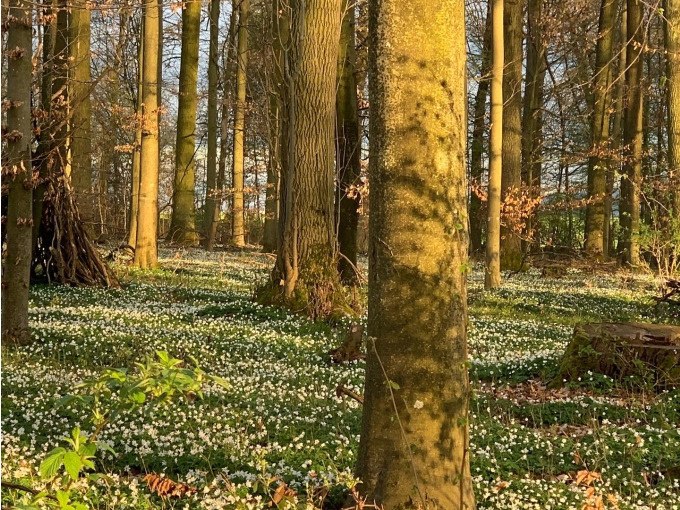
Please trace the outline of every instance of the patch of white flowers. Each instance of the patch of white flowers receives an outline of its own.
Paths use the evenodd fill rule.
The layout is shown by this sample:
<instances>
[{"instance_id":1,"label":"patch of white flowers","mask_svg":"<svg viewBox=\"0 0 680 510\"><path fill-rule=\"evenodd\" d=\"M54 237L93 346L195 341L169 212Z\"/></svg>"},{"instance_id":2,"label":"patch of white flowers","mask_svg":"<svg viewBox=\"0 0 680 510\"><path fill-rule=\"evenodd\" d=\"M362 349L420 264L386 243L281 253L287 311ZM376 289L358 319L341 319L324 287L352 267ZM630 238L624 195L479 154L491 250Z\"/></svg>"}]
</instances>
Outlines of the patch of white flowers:
<instances>
[{"instance_id":1,"label":"patch of white flowers","mask_svg":"<svg viewBox=\"0 0 680 510\"><path fill-rule=\"evenodd\" d=\"M121 290L76 289L61 287L36 287L31 294L31 321L35 344L6 354L3 361L2 478L41 487L36 472L41 459L76 425L85 425L90 410L78 403L55 409L55 402L82 381L96 376L104 366L128 366L159 349L179 358L195 357L202 368L229 381L230 389L209 385L204 399L153 403L115 417L100 437L117 452L100 454L99 468L110 475L106 480L83 482L92 507L151 508L160 506L160 500L146 489L138 474L151 470L200 488L196 494L177 504L176 508L264 508L269 501L254 489L260 477L279 477L299 492L299 504L319 485L351 487L360 429L360 405L352 399L336 397L338 383L360 394L363 390L363 361L341 366L329 363L327 352L339 344L342 333L285 313L258 306L250 301L254 285L267 277L272 259L255 253L233 254L164 250L161 270L145 273L125 268L130 283ZM574 471L574 452L603 472L600 492L614 496L620 509L680 509L680 486L649 460L649 473L629 471L629 463L645 464L645 458L662 444L669 457L680 458L679 424L602 422L591 433L570 437L557 436L551 428L532 427L490 404L473 409L471 432L472 469L479 509L581 509L586 499L584 488L570 485L553 474ZM514 375L538 371L562 354L572 327L534 319L472 315L469 330L471 365L488 380L503 380ZM634 313L637 305L626 289L612 288L614 280L569 274L570 283L545 279L532 272L510 278L504 288L505 298L552 313L579 314L581 296L593 307L591 314L611 315L606 299L619 301ZM480 292L480 271L471 274L471 293ZM602 396L602 405L617 406L617 402ZM418 399L411 405L419 411L427 405ZM589 405L593 400L564 399ZM516 401L515 406L534 404Z\"/></svg>"}]
</instances>

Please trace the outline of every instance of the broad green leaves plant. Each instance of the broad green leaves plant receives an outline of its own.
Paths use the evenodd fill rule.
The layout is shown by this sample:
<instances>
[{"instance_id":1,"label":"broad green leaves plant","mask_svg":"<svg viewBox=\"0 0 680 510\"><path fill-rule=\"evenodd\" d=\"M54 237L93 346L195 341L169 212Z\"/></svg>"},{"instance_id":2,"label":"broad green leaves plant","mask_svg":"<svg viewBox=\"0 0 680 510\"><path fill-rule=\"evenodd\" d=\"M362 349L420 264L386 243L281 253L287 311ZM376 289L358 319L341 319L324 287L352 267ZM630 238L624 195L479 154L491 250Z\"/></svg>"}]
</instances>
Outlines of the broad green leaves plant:
<instances>
[{"instance_id":1,"label":"broad green leaves plant","mask_svg":"<svg viewBox=\"0 0 680 510\"><path fill-rule=\"evenodd\" d=\"M131 373L124 369L107 369L96 379L80 384L77 388L87 391L82 395L69 395L59 400L59 407L78 400L92 405L92 422L95 429L89 436L83 433L78 426L73 429L70 437L64 437L67 447L60 446L53 449L41 463L39 469L40 476L55 483L56 490L54 494L45 493L40 499L52 507L68 510L80 510L88 507L76 502L71 502L72 495L70 487L86 470L95 470L95 456L99 449L114 451L106 444L95 440L114 415L123 410L136 408L151 400L171 400L178 397L193 398L204 398L203 387L208 381L224 388L230 387L225 379L207 374L200 368L196 359L190 358L194 366L186 369L183 360L172 357L165 351L158 351L155 358L150 356L142 363L135 363L135 370Z\"/></svg>"}]
</instances>

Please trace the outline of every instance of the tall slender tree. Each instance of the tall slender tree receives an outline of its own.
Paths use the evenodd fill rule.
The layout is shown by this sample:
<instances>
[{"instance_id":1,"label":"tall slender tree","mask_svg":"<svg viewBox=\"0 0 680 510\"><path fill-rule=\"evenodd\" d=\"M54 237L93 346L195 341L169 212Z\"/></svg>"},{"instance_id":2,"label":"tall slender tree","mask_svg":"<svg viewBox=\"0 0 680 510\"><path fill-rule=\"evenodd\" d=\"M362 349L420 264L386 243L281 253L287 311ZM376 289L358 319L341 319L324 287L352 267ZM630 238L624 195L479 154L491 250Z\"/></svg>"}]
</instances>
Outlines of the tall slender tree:
<instances>
[{"instance_id":1,"label":"tall slender tree","mask_svg":"<svg viewBox=\"0 0 680 510\"><path fill-rule=\"evenodd\" d=\"M491 104L490 157L488 186L487 219L486 263L485 270L485 289L493 289L499 287L501 283L500 265L501 209L501 191L503 167L502 162L504 103L503 105L504 43L504 0L493 0L492 7L492 47Z\"/></svg>"},{"instance_id":2,"label":"tall slender tree","mask_svg":"<svg viewBox=\"0 0 680 510\"><path fill-rule=\"evenodd\" d=\"M484 135L486 124L486 105L489 92L492 54L492 27L491 2L488 2L487 13L482 49L482 57L481 74L475 95L473 113L473 126L470 155L470 175L473 182L479 185L482 181L483 171ZM483 222L482 211L482 202L478 194L473 192L470 196L470 249L472 253L482 252L482 226Z\"/></svg>"},{"instance_id":3,"label":"tall slender tree","mask_svg":"<svg viewBox=\"0 0 680 510\"><path fill-rule=\"evenodd\" d=\"M642 84L644 33L643 21L644 5L642 0L627 0L627 27L628 33L626 51L626 70L625 74L627 97L624 119L624 145L626 152L624 161L621 188L620 222L622 229L622 242L621 259L625 265L636 266L640 264L639 241L640 219L640 194L642 182L643 105Z\"/></svg>"},{"instance_id":4,"label":"tall slender tree","mask_svg":"<svg viewBox=\"0 0 680 510\"><path fill-rule=\"evenodd\" d=\"M7 143L7 160L2 163L3 184L8 184L8 207L5 226L7 248L5 262L2 273L2 341L20 344L30 342L30 332L28 324L28 298L32 248L33 209L32 205L33 183L31 153L32 137L31 114L32 48L32 3L28 0L9 0L5 21L7 25L7 71L6 94L3 108L6 112L7 132L3 136Z\"/></svg>"},{"instance_id":5,"label":"tall slender tree","mask_svg":"<svg viewBox=\"0 0 680 510\"><path fill-rule=\"evenodd\" d=\"M359 126L357 88L355 76L356 70L355 29L355 6L353 1L343 0L342 10L343 10L338 63L338 83L336 101L336 159L338 178L336 204L338 236L338 245L340 256L338 263L342 281L347 284L355 284L357 280L356 268L357 260L357 232L359 216L360 197L356 191L361 169L361 150L359 138Z\"/></svg>"},{"instance_id":6,"label":"tall slender tree","mask_svg":"<svg viewBox=\"0 0 680 510\"><path fill-rule=\"evenodd\" d=\"M144 0L143 51L142 76L143 102L142 100L143 125L141 147L141 159L136 246L134 260L135 265L142 268L154 268L157 264L158 208L159 169L159 102L158 97L160 92L159 75L159 58L160 18L159 0Z\"/></svg>"},{"instance_id":7,"label":"tall slender tree","mask_svg":"<svg viewBox=\"0 0 680 510\"><path fill-rule=\"evenodd\" d=\"M286 130L283 125L286 121L285 106L285 94L287 53L290 35L289 31L290 25L289 12L290 6L288 0L273 0L272 6L271 35L272 52L269 88L269 138L270 144L265 207L265 217L263 241L263 251L270 253L275 252L277 248L280 192L280 186Z\"/></svg>"},{"instance_id":8,"label":"tall slender tree","mask_svg":"<svg viewBox=\"0 0 680 510\"><path fill-rule=\"evenodd\" d=\"M198 244L198 236L195 223L195 171L196 149L195 143L196 129L198 62L200 28L201 0L189 0L184 6L182 13L182 37L180 65L175 164L175 171L171 225L169 235L171 240L180 244L192 246Z\"/></svg>"},{"instance_id":9,"label":"tall slender tree","mask_svg":"<svg viewBox=\"0 0 680 510\"><path fill-rule=\"evenodd\" d=\"M616 16L617 0L602 0L600 10L598 36L596 51L596 61L592 86L592 98L593 106L591 114L591 153L588 166L588 203L586 209L585 239L584 250L591 257L602 258L605 252L605 217L606 176L610 162L610 94L611 75L610 62L612 62L614 26Z\"/></svg>"},{"instance_id":10,"label":"tall slender tree","mask_svg":"<svg viewBox=\"0 0 680 510\"><path fill-rule=\"evenodd\" d=\"M206 198L204 216L204 226L203 230L205 237L204 244L207 250L213 250L215 237L210 231L215 215L219 208L220 202L218 185L218 169L217 154L218 132L218 106L217 101L219 78L219 32L220 0L210 0L209 15L209 24L210 30L208 68L208 119L206 177Z\"/></svg>"},{"instance_id":11,"label":"tall slender tree","mask_svg":"<svg viewBox=\"0 0 680 510\"><path fill-rule=\"evenodd\" d=\"M615 180L617 175L621 173L621 166L622 162L621 153L623 125L624 96L625 82L624 78L626 65L627 16L626 2L622 0L620 2L621 12L620 16L621 22L616 31L617 37L616 79L616 83L613 93L613 115L611 115L611 152L612 158L607 170L606 181L607 191L605 197L605 242L606 256L611 258L615 253L615 238L612 225Z\"/></svg>"},{"instance_id":12,"label":"tall slender tree","mask_svg":"<svg viewBox=\"0 0 680 510\"><path fill-rule=\"evenodd\" d=\"M504 49L505 54L503 86L504 106L503 121L502 162L503 166L501 192L503 201L521 188L522 160L522 95L523 33L523 10L524 0L505 0L504 13L504 36L505 40ZM501 229L501 267L505 269L517 270L521 267L523 259L521 245L521 240L515 229L508 225L503 225Z\"/></svg>"},{"instance_id":13,"label":"tall slender tree","mask_svg":"<svg viewBox=\"0 0 680 510\"><path fill-rule=\"evenodd\" d=\"M234 246L245 246L245 222L244 195L245 173L245 119L247 92L248 33L248 19L250 12L250 0L240 0L239 7L237 60L236 73L236 98L234 112L234 125L232 179L232 226L231 241Z\"/></svg>"},{"instance_id":14,"label":"tall slender tree","mask_svg":"<svg viewBox=\"0 0 680 510\"><path fill-rule=\"evenodd\" d=\"M369 248L369 337L364 406L357 472L362 482L360 490L370 501L387 508L473 509L475 505L469 468L468 438L469 418L466 331L467 190L466 181L466 88L464 4L463 0L443 0L438 3L438 16L431 17L430 0L384 0L370 3L370 55L371 139L370 180L372 187Z\"/></svg>"},{"instance_id":15,"label":"tall slender tree","mask_svg":"<svg viewBox=\"0 0 680 510\"><path fill-rule=\"evenodd\" d=\"M77 197L77 201L81 218L89 228L90 233L94 231L95 214L92 172L91 90L90 13L86 0L75 0L70 4L68 42L70 66L69 74L70 127L71 182Z\"/></svg>"},{"instance_id":16,"label":"tall slender tree","mask_svg":"<svg viewBox=\"0 0 680 510\"><path fill-rule=\"evenodd\" d=\"M546 44L543 27L544 22L544 0L529 0L527 12L527 27L525 91L523 103L522 124L522 183L529 188L531 198L540 198L541 190L543 139L544 84L546 72ZM540 245L539 232L536 215L532 215L527 218L525 251L529 249L532 244L536 246Z\"/></svg>"},{"instance_id":17,"label":"tall slender tree","mask_svg":"<svg viewBox=\"0 0 680 510\"><path fill-rule=\"evenodd\" d=\"M143 101L143 23L141 23L139 34L137 55L138 59L137 66L137 86L135 104L136 121L134 150L132 158L131 179L130 210L130 218L128 232L128 245L134 249L136 246L138 213L139 201L139 192L141 169L141 147L143 128L143 111L142 107Z\"/></svg>"}]
</instances>

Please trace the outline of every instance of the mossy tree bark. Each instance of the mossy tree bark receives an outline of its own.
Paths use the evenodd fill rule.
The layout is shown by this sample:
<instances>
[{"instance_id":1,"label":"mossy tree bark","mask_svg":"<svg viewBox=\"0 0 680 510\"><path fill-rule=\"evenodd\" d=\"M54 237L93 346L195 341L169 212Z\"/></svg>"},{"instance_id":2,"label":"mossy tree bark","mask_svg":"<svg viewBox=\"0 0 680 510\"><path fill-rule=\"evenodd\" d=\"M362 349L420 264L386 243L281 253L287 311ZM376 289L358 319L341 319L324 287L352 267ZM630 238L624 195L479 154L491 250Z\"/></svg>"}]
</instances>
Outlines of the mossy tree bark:
<instances>
[{"instance_id":1,"label":"mossy tree bark","mask_svg":"<svg viewBox=\"0 0 680 510\"><path fill-rule=\"evenodd\" d=\"M217 144L218 140L218 112L217 97L219 78L218 74L219 68L219 30L220 0L210 0L209 17L210 34L209 39L208 78L208 117L206 179L206 195L203 232L205 236L204 245L210 252L214 247L215 235L211 235L211 227L220 204L218 182Z\"/></svg>"},{"instance_id":2,"label":"mossy tree bark","mask_svg":"<svg viewBox=\"0 0 680 510\"><path fill-rule=\"evenodd\" d=\"M543 121L544 99L544 84L546 72L546 44L543 27L545 21L543 15L544 0L529 0L527 12L527 57L522 119L522 183L529 188L532 198L538 198L541 194L541 183L543 148ZM526 235L523 251L540 247L538 219L535 214L527 218Z\"/></svg>"},{"instance_id":3,"label":"mossy tree bark","mask_svg":"<svg viewBox=\"0 0 680 510\"><path fill-rule=\"evenodd\" d=\"M588 203L586 207L585 241L584 250L587 255L601 259L605 253L605 198L607 193L606 176L611 161L610 154L610 97L611 77L610 62L612 62L614 26L616 16L617 0L602 0L600 11L595 70L592 85L592 95L593 109L591 113L591 152L588 165Z\"/></svg>"},{"instance_id":4,"label":"mossy tree bark","mask_svg":"<svg viewBox=\"0 0 680 510\"><path fill-rule=\"evenodd\" d=\"M355 19L355 6L353 1L343 0L342 11L343 16L341 29L338 64L338 83L336 101L336 160L338 176L336 203L338 238L338 248L341 255L338 264L341 279L345 284L352 285L357 283L356 265L357 261L357 230L358 226L360 198L355 189L361 172L361 150L359 136L358 101L356 80Z\"/></svg>"},{"instance_id":5,"label":"mossy tree bark","mask_svg":"<svg viewBox=\"0 0 680 510\"><path fill-rule=\"evenodd\" d=\"M503 120L502 161L503 166L501 191L503 200L507 199L508 195L521 189L522 157L522 124L521 120L522 108L522 92L523 36L523 10L524 0L505 0L504 12L505 62L503 84L504 107ZM514 229L502 225L501 232L501 268L511 270L517 270L521 268L523 258L520 237Z\"/></svg>"},{"instance_id":6,"label":"mossy tree bark","mask_svg":"<svg viewBox=\"0 0 680 510\"><path fill-rule=\"evenodd\" d=\"M240 247L245 246L245 222L244 195L245 173L245 122L248 50L248 20L250 8L249 0L240 0L239 7L237 60L236 67L236 97L234 113L234 126L232 170L232 222L231 243L235 246Z\"/></svg>"},{"instance_id":7,"label":"mossy tree bark","mask_svg":"<svg viewBox=\"0 0 680 510\"><path fill-rule=\"evenodd\" d=\"M197 96L198 62L201 6L201 0L191 0L186 3L182 12L182 27L177 124L175 170L172 214L169 238L179 244L191 246L198 244L198 236L195 223L195 147Z\"/></svg>"},{"instance_id":8,"label":"mossy tree bark","mask_svg":"<svg viewBox=\"0 0 680 510\"><path fill-rule=\"evenodd\" d=\"M491 1L488 5L484 36L482 47L482 57L481 74L474 100L474 113L470 157L470 175L472 180L478 184L481 184L483 172L484 134L486 123L486 106L490 85L490 81L492 42L492 26ZM483 222L482 211L482 202L479 196L473 192L470 196L470 249L472 253L479 253L482 249L482 226Z\"/></svg>"},{"instance_id":9,"label":"mossy tree bark","mask_svg":"<svg viewBox=\"0 0 680 510\"><path fill-rule=\"evenodd\" d=\"M141 147L139 198L136 247L135 251L134 264L142 268L152 268L157 265L158 203L159 171L159 105L158 96L160 91L159 76L159 39L160 29L158 0L144 0L143 51L142 75L143 83L143 99L142 103L143 123Z\"/></svg>"},{"instance_id":10,"label":"mossy tree bark","mask_svg":"<svg viewBox=\"0 0 680 510\"><path fill-rule=\"evenodd\" d=\"M2 339L9 343L24 344L30 342L30 332L28 324L28 298L33 238L32 234L33 220L33 186L31 152L32 135L31 116L32 48L32 3L27 0L10 0L6 11L7 35L7 71L6 94L3 108L6 113L7 130L3 137L7 144L7 160L2 163L3 184L8 184L8 208L4 226L7 246L5 265L2 272Z\"/></svg>"},{"instance_id":11,"label":"mossy tree bark","mask_svg":"<svg viewBox=\"0 0 680 510\"><path fill-rule=\"evenodd\" d=\"M370 162L371 198L369 261L369 287L368 350L364 406L357 472L362 481L360 490L367 500L390 509L416 508L473 509L475 505L469 469L468 444L468 410L469 386L467 375L466 328L467 193L466 178L466 90L464 2L460 0L441 0L433 17L430 0L385 0L370 3L369 27L370 35L371 158Z\"/></svg>"},{"instance_id":12,"label":"mossy tree bark","mask_svg":"<svg viewBox=\"0 0 680 510\"><path fill-rule=\"evenodd\" d=\"M665 33L667 56L668 122L668 159L671 182L675 184L672 203L674 213L676 218L680 218L680 0L666 0L664 13L666 18Z\"/></svg>"},{"instance_id":13,"label":"mossy tree bark","mask_svg":"<svg viewBox=\"0 0 680 510\"><path fill-rule=\"evenodd\" d=\"M76 0L70 5L68 34L70 67L69 80L71 113L70 124L71 182L75 192L81 218L90 232L94 232L95 212L95 195L92 188L91 105L90 95L92 86L90 64L90 11L85 0Z\"/></svg>"},{"instance_id":14,"label":"mossy tree bark","mask_svg":"<svg viewBox=\"0 0 680 510\"><path fill-rule=\"evenodd\" d=\"M290 48L284 55L285 111L280 206L277 259L272 282L274 292L280 300L315 317L331 315L338 311L335 305L339 281L335 259L336 254L334 228L334 136L336 76L341 17L341 0L291 0L290 5Z\"/></svg>"},{"instance_id":15,"label":"mossy tree bark","mask_svg":"<svg viewBox=\"0 0 680 510\"><path fill-rule=\"evenodd\" d=\"M636 266L640 264L639 241L640 217L640 195L642 180L643 107L642 84L644 32L643 19L644 5L642 0L627 0L627 24L626 71L625 76L627 101L624 116L624 139L625 155L621 185L620 221L622 229L622 241L621 260L624 265Z\"/></svg>"},{"instance_id":16,"label":"mossy tree bark","mask_svg":"<svg viewBox=\"0 0 680 510\"><path fill-rule=\"evenodd\" d=\"M503 121L504 111L503 99L504 43L504 0L493 0L491 13L492 17L492 63L491 86L491 109L490 154L487 211L487 232L485 278L485 289L489 290L499 287L501 283L500 264L501 210L502 158Z\"/></svg>"}]
</instances>

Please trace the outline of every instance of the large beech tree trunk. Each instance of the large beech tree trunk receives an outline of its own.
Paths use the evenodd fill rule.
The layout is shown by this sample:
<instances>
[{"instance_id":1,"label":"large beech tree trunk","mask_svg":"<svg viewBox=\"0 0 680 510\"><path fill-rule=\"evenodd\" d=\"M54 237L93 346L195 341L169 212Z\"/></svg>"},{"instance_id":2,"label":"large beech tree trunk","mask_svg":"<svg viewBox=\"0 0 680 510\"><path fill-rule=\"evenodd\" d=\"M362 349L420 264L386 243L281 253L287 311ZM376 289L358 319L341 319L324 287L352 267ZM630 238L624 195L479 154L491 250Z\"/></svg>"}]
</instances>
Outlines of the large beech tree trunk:
<instances>
[{"instance_id":1,"label":"large beech tree trunk","mask_svg":"<svg viewBox=\"0 0 680 510\"><path fill-rule=\"evenodd\" d=\"M617 0L602 0L600 12L598 36L596 51L596 62L592 84L593 110L591 114L591 153L588 166L588 203L586 209L585 240L584 251L591 257L602 258L606 251L605 240L605 199L607 192L606 179L608 168L611 163L610 152L610 103L609 105L611 77L610 63L612 58L614 27L617 4Z\"/></svg>"},{"instance_id":2,"label":"large beech tree trunk","mask_svg":"<svg viewBox=\"0 0 680 510\"><path fill-rule=\"evenodd\" d=\"M492 46L491 107L490 153L487 211L487 231L485 281L485 289L491 289L499 287L501 283L500 264L501 209L502 159L503 119L504 114L503 97L504 45L504 0L493 0L492 9Z\"/></svg>"},{"instance_id":3,"label":"large beech tree trunk","mask_svg":"<svg viewBox=\"0 0 680 510\"><path fill-rule=\"evenodd\" d=\"M501 188L503 201L507 198L509 194L518 192L521 187L522 161L522 124L521 119L522 105L523 21L523 8L524 0L505 0L504 12L505 64L503 82L504 109L503 118L502 163L503 167ZM501 229L501 265L502 269L519 270L523 260L520 237L515 229L504 225Z\"/></svg>"},{"instance_id":4,"label":"large beech tree trunk","mask_svg":"<svg viewBox=\"0 0 680 510\"><path fill-rule=\"evenodd\" d=\"M134 264L142 268L151 268L157 265L158 206L159 168L159 105L158 96L160 91L159 74L159 39L160 29L158 0L144 0L143 53L142 74L143 84L143 99L142 103L143 121L141 152L139 197L136 246Z\"/></svg>"},{"instance_id":5,"label":"large beech tree trunk","mask_svg":"<svg viewBox=\"0 0 680 510\"><path fill-rule=\"evenodd\" d=\"M620 219L622 234L621 260L626 265L635 266L640 264L639 230L640 226L640 188L642 184L643 103L642 90L643 52L644 36L643 18L644 6L641 0L627 0L627 19L628 43L626 49L626 71L625 75L627 94L627 100L624 118L624 139L625 155L621 185Z\"/></svg>"},{"instance_id":6,"label":"large beech tree trunk","mask_svg":"<svg viewBox=\"0 0 680 510\"><path fill-rule=\"evenodd\" d=\"M30 342L30 331L28 325L28 298L32 248L33 208L32 204L33 190L31 151L32 135L31 119L32 43L32 4L27 0L10 0L7 12L7 82L4 108L7 116L7 132L2 134L7 144L7 152L2 171L4 184L8 185L8 210L4 226L7 246L6 257L2 273L2 340L10 343L24 344Z\"/></svg>"},{"instance_id":7,"label":"large beech tree trunk","mask_svg":"<svg viewBox=\"0 0 680 510\"><path fill-rule=\"evenodd\" d=\"M437 6L437 16L432 16L430 0L385 0L370 3L371 199L369 261L369 286L368 351L363 418L357 468L362 495L386 508L473 509L474 503L468 456L468 414L469 385L467 376L466 325L467 317L465 267L467 258L466 137L466 88L464 2L460 0L441 0Z\"/></svg>"},{"instance_id":8,"label":"large beech tree trunk","mask_svg":"<svg viewBox=\"0 0 680 510\"><path fill-rule=\"evenodd\" d=\"M201 6L200 0L193 0L186 3L182 13L182 34L177 125L175 171L172 216L169 237L173 242L191 246L198 244L198 236L195 223L195 147L197 98L198 61Z\"/></svg>"},{"instance_id":9,"label":"large beech tree trunk","mask_svg":"<svg viewBox=\"0 0 680 510\"><path fill-rule=\"evenodd\" d=\"M284 56L285 106L286 119L283 124L285 142L282 147L282 169L278 250L271 290L274 294L272 301L281 300L294 309L306 312L313 317L330 316L340 312L336 298L343 294L336 268L336 250L334 226L334 136L336 76L341 17L341 0L291 0L290 50Z\"/></svg>"},{"instance_id":10,"label":"large beech tree trunk","mask_svg":"<svg viewBox=\"0 0 680 510\"><path fill-rule=\"evenodd\" d=\"M343 12L338 63L338 82L336 102L336 131L338 184L336 202L338 236L338 246L341 256L338 263L341 278L344 283L352 285L357 282L356 266L357 262L357 232L359 216L359 205L360 197L354 188L358 184L361 168L361 150L359 136L358 101L355 75L356 69L355 30L355 6L353 1L343 0Z\"/></svg>"},{"instance_id":11,"label":"large beech tree trunk","mask_svg":"<svg viewBox=\"0 0 680 510\"><path fill-rule=\"evenodd\" d=\"M245 122L247 75L248 41L248 30L247 26L250 7L249 0L240 0L239 9L237 61L236 66L236 97L234 113L234 123L232 181L233 192L232 197L232 222L231 243L235 246L241 247L245 245L245 212L244 205L245 161Z\"/></svg>"}]
</instances>

